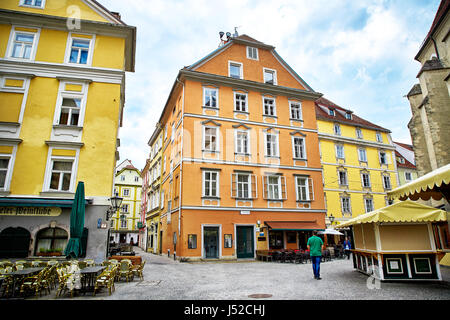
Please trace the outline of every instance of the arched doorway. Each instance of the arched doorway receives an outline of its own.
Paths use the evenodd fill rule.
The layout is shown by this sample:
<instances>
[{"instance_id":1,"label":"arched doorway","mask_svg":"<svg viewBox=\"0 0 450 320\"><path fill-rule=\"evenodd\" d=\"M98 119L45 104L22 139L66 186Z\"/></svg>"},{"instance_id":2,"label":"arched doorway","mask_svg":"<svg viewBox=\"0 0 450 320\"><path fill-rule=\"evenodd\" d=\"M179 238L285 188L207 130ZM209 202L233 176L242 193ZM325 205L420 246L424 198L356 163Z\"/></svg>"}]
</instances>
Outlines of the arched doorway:
<instances>
[{"instance_id":1,"label":"arched doorway","mask_svg":"<svg viewBox=\"0 0 450 320\"><path fill-rule=\"evenodd\" d=\"M63 253L68 241L68 234L66 230L57 227L53 228L49 227L41 230L37 233L36 238L35 254L46 252L59 252Z\"/></svg>"},{"instance_id":2,"label":"arched doorway","mask_svg":"<svg viewBox=\"0 0 450 320\"><path fill-rule=\"evenodd\" d=\"M23 228L19 227L15 228L14 227L10 227L3 230L0 234L0 258L24 258L28 256L29 247L30 245L31 235L29 231Z\"/></svg>"}]
</instances>

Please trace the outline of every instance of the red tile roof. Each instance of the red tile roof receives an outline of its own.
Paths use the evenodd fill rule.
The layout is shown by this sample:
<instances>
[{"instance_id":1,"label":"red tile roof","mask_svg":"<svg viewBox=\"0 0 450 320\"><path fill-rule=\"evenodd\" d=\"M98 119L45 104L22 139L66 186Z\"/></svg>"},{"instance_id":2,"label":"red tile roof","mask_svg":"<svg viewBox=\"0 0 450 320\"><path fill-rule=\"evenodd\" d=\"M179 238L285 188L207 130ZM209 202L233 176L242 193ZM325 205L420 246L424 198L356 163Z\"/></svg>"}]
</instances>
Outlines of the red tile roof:
<instances>
[{"instance_id":1,"label":"red tile roof","mask_svg":"<svg viewBox=\"0 0 450 320\"><path fill-rule=\"evenodd\" d=\"M399 158L403 158L405 163L400 163L402 162L397 161L397 167L404 168L413 169L417 169L415 165L410 162L405 158L396 150L395 153L397 159Z\"/></svg>"},{"instance_id":2,"label":"red tile roof","mask_svg":"<svg viewBox=\"0 0 450 320\"><path fill-rule=\"evenodd\" d=\"M343 108L339 106L327 99L322 97L315 101L316 109L316 117L319 119L338 122L355 126L359 126L390 133L391 131L387 129L380 126L374 124L356 115L350 110ZM337 110L334 116L323 110L320 106ZM345 113L352 113L352 119L348 119L345 117Z\"/></svg>"}]
</instances>

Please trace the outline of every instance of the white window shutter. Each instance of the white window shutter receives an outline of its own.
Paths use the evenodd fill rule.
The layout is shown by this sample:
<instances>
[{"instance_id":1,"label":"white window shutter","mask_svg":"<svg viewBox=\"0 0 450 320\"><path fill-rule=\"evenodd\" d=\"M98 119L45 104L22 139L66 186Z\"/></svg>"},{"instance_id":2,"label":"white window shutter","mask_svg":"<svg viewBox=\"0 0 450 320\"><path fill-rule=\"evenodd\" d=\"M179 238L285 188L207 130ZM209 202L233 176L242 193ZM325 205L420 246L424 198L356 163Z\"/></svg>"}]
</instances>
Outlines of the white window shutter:
<instances>
[{"instance_id":1,"label":"white window shutter","mask_svg":"<svg viewBox=\"0 0 450 320\"><path fill-rule=\"evenodd\" d=\"M236 198L237 196L237 173L232 173L231 176L231 196L232 198Z\"/></svg>"},{"instance_id":2,"label":"white window shutter","mask_svg":"<svg viewBox=\"0 0 450 320\"><path fill-rule=\"evenodd\" d=\"M266 176L262 176L262 181L263 193L263 197L264 199L268 199L268 193L267 195L268 189L267 183L268 181L268 177Z\"/></svg>"}]
</instances>

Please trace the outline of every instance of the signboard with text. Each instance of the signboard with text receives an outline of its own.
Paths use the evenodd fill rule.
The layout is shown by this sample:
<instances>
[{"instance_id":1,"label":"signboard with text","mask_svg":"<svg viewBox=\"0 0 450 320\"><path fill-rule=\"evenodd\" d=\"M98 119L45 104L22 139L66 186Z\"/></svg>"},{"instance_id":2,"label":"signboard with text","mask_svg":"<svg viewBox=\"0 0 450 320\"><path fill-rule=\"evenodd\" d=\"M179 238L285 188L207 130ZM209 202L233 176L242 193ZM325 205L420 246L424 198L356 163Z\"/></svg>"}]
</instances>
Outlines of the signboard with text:
<instances>
[{"instance_id":1,"label":"signboard with text","mask_svg":"<svg viewBox=\"0 0 450 320\"><path fill-rule=\"evenodd\" d=\"M28 207L24 206L22 207L0 207L0 216L36 216L58 216L62 213L62 209L58 207Z\"/></svg>"}]
</instances>

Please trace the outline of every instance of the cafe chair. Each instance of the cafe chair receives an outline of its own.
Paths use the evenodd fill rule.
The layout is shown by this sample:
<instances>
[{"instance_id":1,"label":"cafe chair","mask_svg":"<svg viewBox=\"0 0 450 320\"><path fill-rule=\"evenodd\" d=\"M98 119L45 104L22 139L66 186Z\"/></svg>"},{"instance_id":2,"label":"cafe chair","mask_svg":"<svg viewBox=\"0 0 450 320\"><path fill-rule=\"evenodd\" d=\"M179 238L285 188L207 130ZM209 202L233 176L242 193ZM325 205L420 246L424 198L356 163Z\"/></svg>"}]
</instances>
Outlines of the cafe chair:
<instances>
[{"instance_id":1,"label":"cafe chair","mask_svg":"<svg viewBox=\"0 0 450 320\"><path fill-rule=\"evenodd\" d=\"M65 293L68 289L69 290L67 285L70 275L71 274L67 272L65 267L59 267L61 268L57 268L56 271L58 279L58 286L55 297L56 298L61 295L62 291L63 292ZM71 296L73 296L73 292L71 290Z\"/></svg>"},{"instance_id":2,"label":"cafe chair","mask_svg":"<svg viewBox=\"0 0 450 320\"><path fill-rule=\"evenodd\" d=\"M37 260L35 260L31 262L31 266L34 267L40 267L40 264L44 261Z\"/></svg>"},{"instance_id":3,"label":"cafe chair","mask_svg":"<svg viewBox=\"0 0 450 320\"><path fill-rule=\"evenodd\" d=\"M12 276L7 274L14 272L13 267L9 266L7 267L0 267L0 291L2 292L1 297L8 297L12 288L13 284L14 286L14 281Z\"/></svg>"},{"instance_id":4,"label":"cafe chair","mask_svg":"<svg viewBox=\"0 0 450 320\"><path fill-rule=\"evenodd\" d=\"M38 274L39 275L26 277L23 281L22 285L20 287L20 294L23 295L29 292L29 291L33 291L36 295L36 296L41 295L41 290L43 289L47 289L47 286L43 280L48 270L44 269L38 273Z\"/></svg>"},{"instance_id":5,"label":"cafe chair","mask_svg":"<svg viewBox=\"0 0 450 320\"><path fill-rule=\"evenodd\" d=\"M132 281L134 278L134 276L132 268L132 264L128 261L122 260L121 262L120 260L119 268L118 273L119 271L119 280L123 278L121 277L125 277L128 283L130 277Z\"/></svg>"},{"instance_id":6,"label":"cafe chair","mask_svg":"<svg viewBox=\"0 0 450 320\"><path fill-rule=\"evenodd\" d=\"M114 280L115 274L114 276L114 272L112 269L108 271L105 271L96 278L96 281L94 289L93 296L95 296L97 290L99 290L103 287L104 287L108 288L109 294L110 296L113 290L114 291L115 291Z\"/></svg>"},{"instance_id":7,"label":"cafe chair","mask_svg":"<svg viewBox=\"0 0 450 320\"><path fill-rule=\"evenodd\" d=\"M87 267L87 262L85 261L78 261L78 267L81 269L83 269Z\"/></svg>"},{"instance_id":8,"label":"cafe chair","mask_svg":"<svg viewBox=\"0 0 450 320\"><path fill-rule=\"evenodd\" d=\"M93 259L85 259L84 262L85 262L87 267L95 266L95 263Z\"/></svg>"},{"instance_id":9,"label":"cafe chair","mask_svg":"<svg viewBox=\"0 0 450 320\"><path fill-rule=\"evenodd\" d=\"M132 267L133 273L137 276L139 276L141 280L144 280L143 271L146 262L145 260L140 264Z\"/></svg>"}]
</instances>

